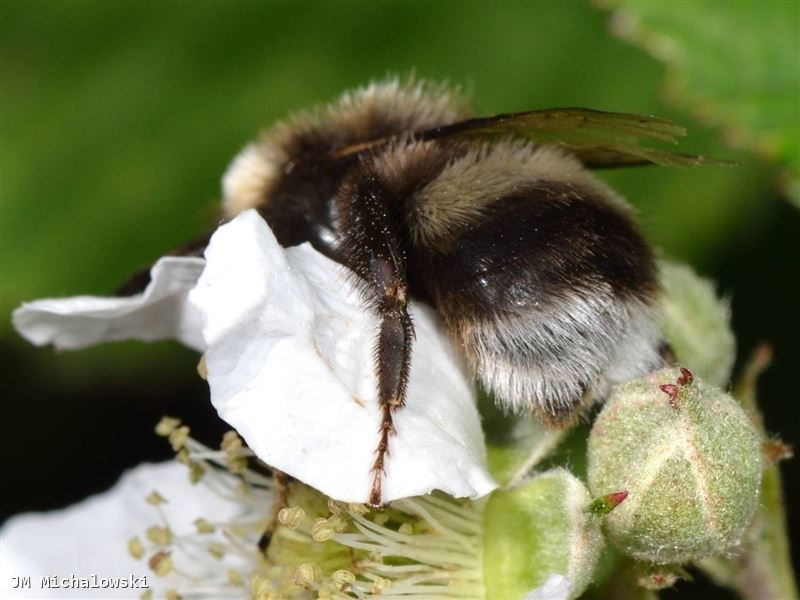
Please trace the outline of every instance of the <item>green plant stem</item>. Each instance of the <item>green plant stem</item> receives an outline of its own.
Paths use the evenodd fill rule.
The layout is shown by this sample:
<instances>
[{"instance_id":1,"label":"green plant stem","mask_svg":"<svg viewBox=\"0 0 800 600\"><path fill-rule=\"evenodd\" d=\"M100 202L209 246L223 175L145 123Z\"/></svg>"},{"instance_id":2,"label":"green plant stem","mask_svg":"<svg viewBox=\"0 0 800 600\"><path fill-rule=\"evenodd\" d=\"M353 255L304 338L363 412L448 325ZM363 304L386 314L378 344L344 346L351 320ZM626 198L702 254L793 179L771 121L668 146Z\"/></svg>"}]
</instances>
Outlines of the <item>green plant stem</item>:
<instances>
[{"instance_id":1,"label":"green plant stem","mask_svg":"<svg viewBox=\"0 0 800 600\"><path fill-rule=\"evenodd\" d=\"M632 559L618 555L613 557L614 564L603 579L595 582L582 599L587 600L658 600L658 595L656 591L647 589L640 584L642 571Z\"/></svg>"},{"instance_id":2,"label":"green plant stem","mask_svg":"<svg viewBox=\"0 0 800 600\"><path fill-rule=\"evenodd\" d=\"M547 456L554 451L565 437L571 430L570 427L565 429L547 431L538 442L531 450L528 456L516 470L509 480L508 487L513 487L520 484L525 478L535 467L540 462Z\"/></svg>"},{"instance_id":3,"label":"green plant stem","mask_svg":"<svg viewBox=\"0 0 800 600\"><path fill-rule=\"evenodd\" d=\"M717 583L731 587L745 598L755 600L797 600L798 594L790 557L780 471L778 464L771 464L764 471L761 489L761 503L744 542L744 551L741 555L730 558L718 557L699 562L699 566ZM768 440L761 414L757 407L756 394L756 383L759 375L768 365L771 359L771 351L766 345L757 349L734 390L735 395L749 415L764 440Z\"/></svg>"},{"instance_id":4,"label":"green plant stem","mask_svg":"<svg viewBox=\"0 0 800 600\"><path fill-rule=\"evenodd\" d=\"M785 527L784 504L778 467L774 464L765 471L761 491L761 505L751 526L745 541L745 551L742 555L731 558L716 557L702 561L698 565L706 574L719 584L727 586L735 590L744 598L752 600L797 600L798 594L789 555L789 546Z\"/></svg>"}]
</instances>

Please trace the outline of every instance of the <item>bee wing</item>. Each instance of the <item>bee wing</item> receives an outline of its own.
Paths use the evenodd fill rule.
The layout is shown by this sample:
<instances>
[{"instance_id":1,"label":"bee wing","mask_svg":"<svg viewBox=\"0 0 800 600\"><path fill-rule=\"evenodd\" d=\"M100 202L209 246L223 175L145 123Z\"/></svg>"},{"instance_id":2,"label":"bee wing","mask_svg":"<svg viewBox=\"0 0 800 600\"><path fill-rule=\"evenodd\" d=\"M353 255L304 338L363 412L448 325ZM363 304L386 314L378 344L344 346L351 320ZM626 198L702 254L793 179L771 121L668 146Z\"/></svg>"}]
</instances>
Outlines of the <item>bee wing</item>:
<instances>
[{"instance_id":1,"label":"bee wing","mask_svg":"<svg viewBox=\"0 0 800 600\"><path fill-rule=\"evenodd\" d=\"M473 119L421 132L418 137L429 140L458 138L489 139L505 136L516 136L536 142L559 146L574 155L589 168L607 168L653 164L668 166L694 166L704 164L727 164L724 162L697 155L677 153L645 146L643 142L654 141L677 144L679 138L686 135L686 129L667 119L653 116L606 112L582 108L560 108L512 113Z\"/></svg>"},{"instance_id":2,"label":"bee wing","mask_svg":"<svg viewBox=\"0 0 800 600\"><path fill-rule=\"evenodd\" d=\"M686 135L685 129L671 121L660 117L632 114L606 112L582 108L560 108L512 113L472 119L418 132L413 137L423 140L466 139L495 139L500 137L515 136L538 143L559 146L575 156L589 168L610 168L654 164L666 166L695 166L705 164L732 164L696 155L679 153L648 147L643 142L654 141L677 144L679 138ZM376 149L390 140L382 139L348 147L335 154L335 159L347 158Z\"/></svg>"},{"instance_id":3,"label":"bee wing","mask_svg":"<svg viewBox=\"0 0 800 600\"><path fill-rule=\"evenodd\" d=\"M687 167L706 165L719 165L732 166L734 162L711 158L700 155L673 152L644 147L634 147L614 144L590 146L572 145L568 143L548 142L552 145L560 146L578 158L587 168L596 169L605 169L635 166L657 165L664 166Z\"/></svg>"}]
</instances>

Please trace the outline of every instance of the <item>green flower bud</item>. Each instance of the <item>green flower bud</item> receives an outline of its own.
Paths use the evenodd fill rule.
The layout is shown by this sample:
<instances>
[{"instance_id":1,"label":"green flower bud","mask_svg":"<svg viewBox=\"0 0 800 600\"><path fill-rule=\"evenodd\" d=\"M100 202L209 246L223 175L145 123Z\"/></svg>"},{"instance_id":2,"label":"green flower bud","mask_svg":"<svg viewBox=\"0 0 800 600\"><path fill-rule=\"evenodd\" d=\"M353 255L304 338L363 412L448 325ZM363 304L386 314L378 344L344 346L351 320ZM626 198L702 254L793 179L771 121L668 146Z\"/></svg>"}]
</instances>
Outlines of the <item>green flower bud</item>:
<instances>
[{"instance_id":1,"label":"green flower bud","mask_svg":"<svg viewBox=\"0 0 800 600\"><path fill-rule=\"evenodd\" d=\"M729 382L735 357L735 339L730 326L730 305L717 297L712 282L700 277L688 266L668 261L661 261L660 266L661 283L663 291L661 306L663 316L661 326L665 338L672 347L680 363L689 367L695 374L711 383L723 387Z\"/></svg>"},{"instance_id":2,"label":"green flower bud","mask_svg":"<svg viewBox=\"0 0 800 600\"><path fill-rule=\"evenodd\" d=\"M762 471L759 436L740 406L726 393L693 377L687 369L664 369L646 377L628 382L614 392L595 422L588 443L588 475L591 492L597 496L624 489L629 492L628 499L606 517L605 526L611 541L626 553L639 560L660 564L686 562L726 551L738 543L756 508Z\"/></svg>"},{"instance_id":3,"label":"green flower bud","mask_svg":"<svg viewBox=\"0 0 800 600\"><path fill-rule=\"evenodd\" d=\"M564 469L556 469L540 475L518 487L495 492L490 498L484 513L484 580L492 598L518 600L543 583L551 573L560 573L571 582L570 597L578 597L589 583L604 543L600 529L600 521L586 510L592 500L583 483Z\"/></svg>"}]
</instances>

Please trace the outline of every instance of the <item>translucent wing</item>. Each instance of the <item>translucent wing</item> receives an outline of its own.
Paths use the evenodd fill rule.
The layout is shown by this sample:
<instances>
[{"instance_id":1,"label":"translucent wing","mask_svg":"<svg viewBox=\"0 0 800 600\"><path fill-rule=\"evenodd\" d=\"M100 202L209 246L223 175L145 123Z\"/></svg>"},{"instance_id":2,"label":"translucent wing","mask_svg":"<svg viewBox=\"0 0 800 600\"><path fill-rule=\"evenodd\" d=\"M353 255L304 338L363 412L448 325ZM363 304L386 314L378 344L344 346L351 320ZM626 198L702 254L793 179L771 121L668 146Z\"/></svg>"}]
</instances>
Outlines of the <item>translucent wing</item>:
<instances>
[{"instance_id":1,"label":"translucent wing","mask_svg":"<svg viewBox=\"0 0 800 600\"><path fill-rule=\"evenodd\" d=\"M613 113L581 108L560 108L512 113L472 119L419 132L414 137L425 140L454 139L493 139L510 136L520 137L534 142L559 146L576 156L589 168L607 168L653 164L669 166L694 166L704 164L729 164L705 157L660 150L643 144L654 141L677 144L678 138L686 135L686 130L673 122L659 117L620 113ZM374 149L384 144L389 140L376 141L346 148L336 154L337 159Z\"/></svg>"},{"instance_id":2,"label":"translucent wing","mask_svg":"<svg viewBox=\"0 0 800 600\"><path fill-rule=\"evenodd\" d=\"M650 164L673 166L690 166L720 162L699 156L676 153L645 146L643 142L654 141L677 144L679 138L686 135L686 130L672 121L658 117L623 113L613 113L581 108L564 108L521 112L474 119L422 132L419 136L425 139L459 138L477 138L490 139L505 136L521 137L536 142L560 146L577 156L587 167L604 168Z\"/></svg>"}]
</instances>

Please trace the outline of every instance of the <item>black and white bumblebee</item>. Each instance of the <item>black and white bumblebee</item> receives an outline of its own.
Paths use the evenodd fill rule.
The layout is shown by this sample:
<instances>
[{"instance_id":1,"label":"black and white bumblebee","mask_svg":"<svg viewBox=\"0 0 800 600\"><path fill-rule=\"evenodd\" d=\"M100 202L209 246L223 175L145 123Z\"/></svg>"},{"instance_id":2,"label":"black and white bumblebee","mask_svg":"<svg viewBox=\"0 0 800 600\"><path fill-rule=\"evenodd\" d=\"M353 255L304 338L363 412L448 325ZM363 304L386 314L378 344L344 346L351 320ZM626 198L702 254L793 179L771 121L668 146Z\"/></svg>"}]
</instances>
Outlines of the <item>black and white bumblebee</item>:
<instances>
[{"instance_id":1,"label":"black and white bumblebee","mask_svg":"<svg viewBox=\"0 0 800 600\"><path fill-rule=\"evenodd\" d=\"M592 174L589 169L651 164L693 165L705 162L702 157L668 153L643 146L645 140L673 142L686 131L669 121L657 117L602 112L579 108L540 110L473 119L459 92L422 82L389 80L347 93L331 105L281 123L241 152L225 174L223 207L227 219L249 208L257 209L285 248L309 241L320 252L351 269L368 308L380 317L374 357L382 419L375 452L369 503L380 506L384 466L394 428L393 413L403 407L414 343L414 327L406 307L411 297L435 307L455 345L460 348L480 382L504 409L534 414L551 426L561 427L571 423L592 400L603 397L614 384L654 370L665 362L656 311L658 285L653 255L624 200Z\"/></svg>"}]
</instances>

